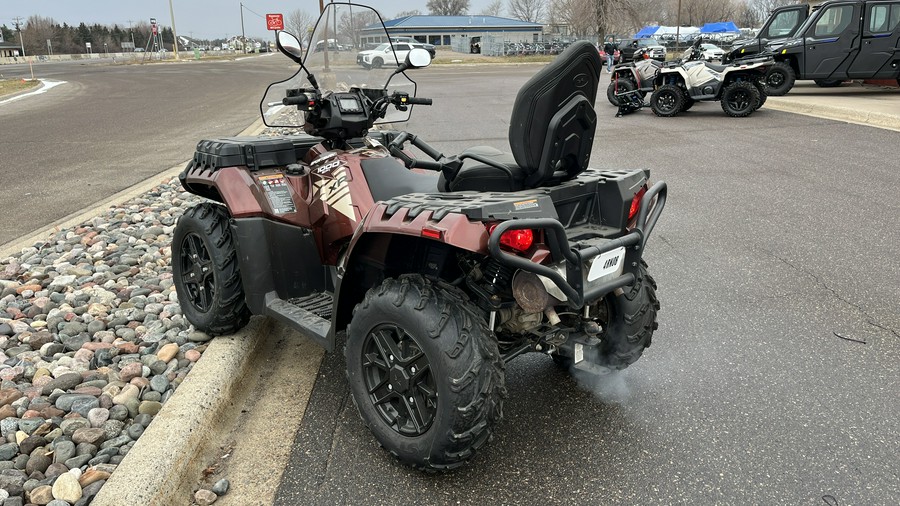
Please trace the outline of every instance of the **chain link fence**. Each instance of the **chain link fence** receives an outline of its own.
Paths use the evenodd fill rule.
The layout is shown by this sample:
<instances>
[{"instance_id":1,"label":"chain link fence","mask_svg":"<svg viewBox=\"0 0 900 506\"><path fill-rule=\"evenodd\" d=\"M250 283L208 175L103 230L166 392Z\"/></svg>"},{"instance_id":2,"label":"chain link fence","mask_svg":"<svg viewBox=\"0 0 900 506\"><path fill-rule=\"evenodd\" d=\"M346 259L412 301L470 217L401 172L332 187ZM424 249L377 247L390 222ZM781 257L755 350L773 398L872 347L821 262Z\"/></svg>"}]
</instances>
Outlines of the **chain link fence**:
<instances>
[{"instance_id":1,"label":"chain link fence","mask_svg":"<svg viewBox=\"0 0 900 506\"><path fill-rule=\"evenodd\" d=\"M474 36L465 38L455 37L451 46L453 51L465 53L479 53L486 56L515 56L538 55L557 55L577 40L586 40L596 45L596 37L591 36L575 37L567 37L563 38L551 35L545 35L524 40L520 37L506 33L487 33L480 36Z\"/></svg>"}]
</instances>

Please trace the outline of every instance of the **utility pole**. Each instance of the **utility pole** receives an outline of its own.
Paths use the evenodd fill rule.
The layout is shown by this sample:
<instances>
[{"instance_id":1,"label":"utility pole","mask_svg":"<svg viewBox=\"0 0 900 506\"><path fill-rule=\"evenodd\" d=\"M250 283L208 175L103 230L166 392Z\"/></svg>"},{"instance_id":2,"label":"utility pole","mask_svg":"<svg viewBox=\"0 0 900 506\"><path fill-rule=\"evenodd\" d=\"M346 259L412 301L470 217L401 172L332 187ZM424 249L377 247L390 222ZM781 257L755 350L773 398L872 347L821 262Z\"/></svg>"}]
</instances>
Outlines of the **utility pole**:
<instances>
[{"instance_id":1,"label":"utility pole","mask_svg":"<svg viewBox=\"0 0 900 506\"><path fill-rule=\"evenodd\" d=\"M680 14L681 16L681 0L678 0L677 8L676 21L676 51L680 49L680 29L681 19Z\"/></svg>"},{"instance_id":2,"label":"utility pole","mask_svg":"<svg viewBox=\"0 0 900 506\"><path fill-rule=\"evenodd\" d=\"M175 25L175 19L173 5L172 0L169 0L170 10L170 14L172 21L173 42L174 42L173 48L174 52L174 56L176 61L179 59L177 46L178 44L177 35Z\"/></svg>"},{"instance_id":3,"label":"utility pole","mask_svg":"<svg viewBox=\"0 0 900 506\"><path fill-rule=\"evenodd\" d=\"M240 3L240 10L242 34L242 52L246 54L246 42L244 26L243 9L243 3Z\"/></svg>"},{"instance_id":4,"label":"utility pole","mask_svg":"<svg viewBox=\"0 0 900 506\"><path fill-rule=\"evenodd\" d=\"M21 52L22 52L21 56L25 56L24 44L20 24L23 18L19 17L15 17L17 18L14 18L14 25L19 34L20 40Z\"/></svg>"},{"instance_id":5,"label":"utility pole","mask_svg":"<svg viewBox=\"0 0 900 506\"><path fill-rule=\"evenodd\" d=\"M132 51L134 51L136 47L135 44L134 36L132 26L132 20L128 20L131 39L132 45Z\"/></svg>"}]
</instances>

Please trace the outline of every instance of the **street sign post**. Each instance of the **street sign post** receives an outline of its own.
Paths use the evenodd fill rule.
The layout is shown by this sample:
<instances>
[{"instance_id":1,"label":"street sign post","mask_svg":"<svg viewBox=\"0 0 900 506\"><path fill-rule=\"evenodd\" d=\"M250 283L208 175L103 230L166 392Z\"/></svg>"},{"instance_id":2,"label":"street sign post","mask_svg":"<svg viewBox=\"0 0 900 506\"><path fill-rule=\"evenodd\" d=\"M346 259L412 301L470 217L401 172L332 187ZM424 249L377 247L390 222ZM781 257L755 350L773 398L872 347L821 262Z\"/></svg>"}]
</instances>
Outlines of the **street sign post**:
<instances>
[{"instance_id":1,"label":"street sign post","mask_svg":"<svg viewBox=\"0 0 900 506\"><path fill-rule=\"evenodd\" d=\"M268 30L284 30L283 14L266 14L266 22Z\"/></svg>"}]
</instances>

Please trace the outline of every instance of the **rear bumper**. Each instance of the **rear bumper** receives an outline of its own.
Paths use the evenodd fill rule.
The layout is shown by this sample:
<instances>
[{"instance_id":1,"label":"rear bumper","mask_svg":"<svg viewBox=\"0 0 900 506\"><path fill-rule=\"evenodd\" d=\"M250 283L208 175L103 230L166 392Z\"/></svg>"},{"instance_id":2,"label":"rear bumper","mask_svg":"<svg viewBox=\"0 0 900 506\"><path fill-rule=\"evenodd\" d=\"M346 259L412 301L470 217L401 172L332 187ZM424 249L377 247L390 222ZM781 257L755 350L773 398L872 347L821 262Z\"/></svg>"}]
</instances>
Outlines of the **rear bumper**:
<instances>
[{"instance_id":1,"label":"rear bumper","mask_svg":"<svg viewBox=\"0 0 900 506\"><path fill-rule=\"evenodd\" d=\"M646 192L641 201L635 229L616 239L608 239L589 245L569 243L565 228L558 220L545 218L515 219L501 222L491 234L488 244L490 255L506 266L543 276L553 282L566 297L566 304L576 310L590 304L614 290L634 283L646 241L656 224L666 203L667 187L665 182L659 181ZM519 229L542 230L551 254L551 263L565 263L565 276L548 265L538 264L500 249L500 237L505 231ZM614 278L594 283L586 283L586 268L594 258L622 247L626 248L623 273Z\"/></svg>"}]
</instances>

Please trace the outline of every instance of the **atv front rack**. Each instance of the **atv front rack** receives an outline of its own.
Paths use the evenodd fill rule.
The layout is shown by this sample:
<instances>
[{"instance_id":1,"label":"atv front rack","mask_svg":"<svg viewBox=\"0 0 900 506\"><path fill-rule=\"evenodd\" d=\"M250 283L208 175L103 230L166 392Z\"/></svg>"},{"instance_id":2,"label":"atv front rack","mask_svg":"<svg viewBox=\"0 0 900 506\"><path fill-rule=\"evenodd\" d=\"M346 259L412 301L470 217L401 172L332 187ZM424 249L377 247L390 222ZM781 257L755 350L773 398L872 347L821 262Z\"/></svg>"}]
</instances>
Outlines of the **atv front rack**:
<instances>
[{"instance_id":1,"label":"atv front rack","mask_svg":"<svg viewBox=\"0 0 900 506\"><path fill-rule=\"evenodd\" d=\"M501 222L492 232L488 242L488 248L492 257L508 267L533 273L550 279L567 297L566 304L575 309L579 309L618 288L633 284L646 241L656 224L666 203L667 185L660 180L647 190L641 200L635 228L621 237L582 247L574 247L569 243L566 230L558 220L546 218L513 219ZM505 231L523 229L542 230L554 264L565 262L566 272L565 277L552 268L509 253L500 248L500 238ZM616 278L591 285L586 290L584 269L587 262L596 257L622 247L626 248L624 272Z\"/></svg>"}]
</instances>

